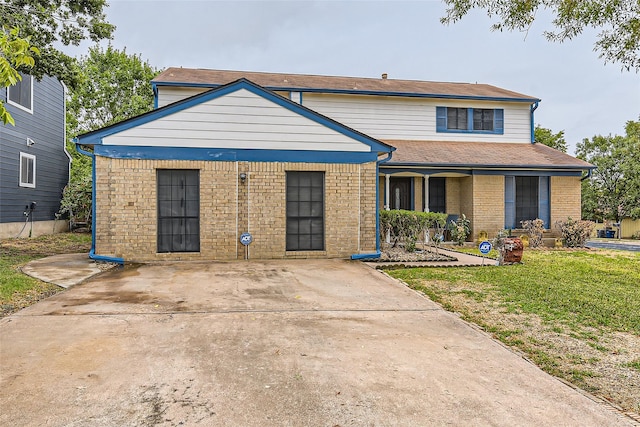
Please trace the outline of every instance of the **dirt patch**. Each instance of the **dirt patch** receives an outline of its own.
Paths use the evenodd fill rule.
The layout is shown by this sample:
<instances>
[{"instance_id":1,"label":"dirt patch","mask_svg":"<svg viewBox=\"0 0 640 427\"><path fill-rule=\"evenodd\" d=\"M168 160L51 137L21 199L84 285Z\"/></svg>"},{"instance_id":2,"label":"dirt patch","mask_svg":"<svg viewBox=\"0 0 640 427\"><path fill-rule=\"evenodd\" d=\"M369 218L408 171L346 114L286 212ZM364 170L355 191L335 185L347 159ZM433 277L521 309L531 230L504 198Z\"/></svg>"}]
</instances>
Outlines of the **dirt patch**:
<instances>
[{"instance_id":1,"label":"dirt patch","mask_svg":"<svg viewBox=\"0 0 640 427\"><path fill-rule=\"evenodd\" d=\"M433 262L452 261L456 261L456 259L447 255L445 255L429 248L422 250L418 250L414 252L407 252L403 247L396 247L394 248L388 248L381 252L381 256L376 259L368 260L368 262Z\"/></svg>"},{"instance_id":2,"label":"dirt patch","mask_svg":"<svg viewBox=\"0 0 640 427\"><path fill-rule=\"evenodd\" d=\"M430 281L422 284L437 293L441 304L447 309L462 314L464 318L478 325L498 339L510 346L548 372L565 380L617 406L633 418L640 420L640 370L637 366L640 362L640 336L630 333L614 332L596 328L573 329L557 324L550 324L535 315L518 312L511 312L492 297L488 290L479 285L452 286L446 282Z\"/></svg>"}]
</instances>

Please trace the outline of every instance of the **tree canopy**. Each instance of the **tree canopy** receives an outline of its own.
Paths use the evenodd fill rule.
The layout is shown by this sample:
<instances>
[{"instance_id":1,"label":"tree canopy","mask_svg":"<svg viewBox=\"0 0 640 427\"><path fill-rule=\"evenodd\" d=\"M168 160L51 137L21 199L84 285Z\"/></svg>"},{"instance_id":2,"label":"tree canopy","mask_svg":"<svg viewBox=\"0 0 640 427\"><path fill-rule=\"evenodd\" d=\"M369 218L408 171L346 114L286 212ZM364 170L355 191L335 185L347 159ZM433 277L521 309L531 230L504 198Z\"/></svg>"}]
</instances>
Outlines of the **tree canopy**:
<instances>
[{"instance_id":1,"label":"tree canopy","mask_svg":"<svg viewBox=\"0 0 640 427\"><path fill-rule=\"evenodd\" d=\"M67 134L69 138L116 123L152 110L154 99L151 80L160 72L146 61L142 60L140 55L128 54L125 49L120 51L110 45L104 48L97 45L89 49L88 55L81 57L78 62L79 75L77 87L70 89L67 105ZM72 168L72 180L88 174L90 170L87 157L77 155L75 148L71 143L68 150L74 155L74 164Z\"/></svg>"},{"instance_id":2,"label":"tree canopy","mask_svg":"<svg viewBox=\"0 0 640 427\"><path fill-rule=\"evenodd\" d=\"M444 0L447 5L446 16L441 18L441 22L446 24L458 22L473 9L484 9L490 18L497 18L497 22L491 26L492 30L527 31L533 23L541 9L550 10L554 17L552 23L555 27L555 31L545 31L544 35L549 41L561 42L575 38L588 28L600 29L594 48L606 62L619 63L626 70L640 70L640 1L634 0L507 0Z\"/></svg>"},{"instance_id":3,"label":"tree canopy","mask_svg":"<svg viewBox=\"0 0 640 427\"><path fill-rule=\"evenodd\" d=\"M626 122L626 136L595 136L591 139L585 139L577 145L577 157L589 162L598 167L593 172L591 179L583 181L582 188L582 214L584 219L601 220L614 220L619 221L625 217L640 218L640 120Z\"/></svg>"},{"instance_id":4,"label":"tree canopy","mask_svg":"<svg viewBox=\"0 0 640 427\"><path fill-rule=\"evenodd\" d=\"M36 47L39 51L34 56L35 62L32 68L26 69L24 64L19 66L17 70L27 72L38 79L45 75L56 76L70 87L74 87L78 79L77 69L74 65L75 60L57 49L55 45L78 45L82 41L86 39L97 41L110 38L115 27L107 22L103 10L107 5L106 0L0 0L0 15L6 28L18 28L21 36L29 39L32 46Z\"/></svg>"},{"instance_id":5,"label":"tree canopy","mask_svg":"<svg viewBox=\"0 0 640 427\"><path fill-rule=\"evenodd\" d=\"M561 151L566 153L568 148L567 143L564 138L564 130L554 134L552 130L536 125L534 132L534 138L535 142L543 144Z\"/></svg>"},{"instance_id":6,"label":"tree canopy","mask_svg":"<svg viewBox=\"0 0 640 427\"><path fill-rule=\"evenodd\" d=\"M29 38L23 38L19 36L19 31L16 27L10 30L3 28L0 34L0 84L4 87L8 87L14 85L22 78L16 68L21 67L33 67L34 63L33 55L37 55L40 51L35 47L31 46ZM9 124L15 125L15 121L6 109L4 105L4 101L0 99L0 120L4 125Z\"/></svg>"}]
</instances>

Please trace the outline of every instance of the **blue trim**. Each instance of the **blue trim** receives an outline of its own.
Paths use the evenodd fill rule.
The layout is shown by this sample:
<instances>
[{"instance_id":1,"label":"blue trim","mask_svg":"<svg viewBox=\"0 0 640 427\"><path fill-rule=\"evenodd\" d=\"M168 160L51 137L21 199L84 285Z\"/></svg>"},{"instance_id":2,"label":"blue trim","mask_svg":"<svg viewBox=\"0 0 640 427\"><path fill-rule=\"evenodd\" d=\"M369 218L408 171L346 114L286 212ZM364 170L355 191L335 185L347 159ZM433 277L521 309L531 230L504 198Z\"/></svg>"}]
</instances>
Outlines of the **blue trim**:
<instances>
[{"instance_id":1,"label":"blue trim","mask_svg":"<svg viewBox=\"0 0 640 427\"><path fill-rule=\"evenodd\" d=\"M497 109L483 108L481 109L493 110L493 130L476 130L473 128L474 124L474 110L476 109L471 107L467 108L467 129L448 129L448 117L447 112L448 108L463 108L461 107L452 107L436 106L436 133L453 133L458 134L462 133L471 134L491 134L500 135L504 134L504 109L498 108Z\"/></svg>"},{"instance_id":2,"label":"blue trim","mask_svg":"<svg viewBox=\"0 0 640 427\"><path fill-rule=\"evenodd\" d=\"M92 241L91 248L89 252L89 258L98 261L111 262L113 263L124 264L124 258L103 256L95 254L95 248L96 236L95 238L96 228L96 178L95 155L92 153L82 149L79 144L77 138L73 138L76 144L76 150L81 154L91 157L92 161Z\"/></svg>"},{"instance_id":3,"label":"blue trim","mask_svg":"<svg viewBox=\"0 0 640 427\"><path fill-rule=\"evenodd\" d=\"M393 167L386 167L381 169L381 173L390 174L405 172L414 173L422 175L431 175L441 173L458 173L466 175L471 175L471 171L467 168L463 169L424 169L416 167L401 167L397 168Z\"/></svg>"},{"instance_id":4,"label":"blue trim","mask_svg":"<svg viewBox=\"0 0 640 427\"><path fill-rule=\"evenodd\" d=\"M286 162L355 164L366 163L377 160L378 156L376 152L348 152L326 151L284 150L244 149L209 148L175 147L123 146L109 145L94 145L95 154L105 157L127 159L174 160L235 161Z\"/></svg>"},{"instance_id":5,"label":"blue trim","mask_svg":"<svg viewBox=\"0 0 640 427\"><path fill-rule=\"evenodd\" d=\"M154 97L154 109L158 109L158 105L159 101L158 96L158 89L155 83L152 82L152 89Z\"/></svg>"},{"instance_id":6,"label":"blue trim","mask_svg":"<svg viewBox=\"0 0 640 427\"><path fill-rule=\"evenodd\" d=\"M530 106L530 135L531 143L535 143L535 135L534 130L535 132L534 117L534 113L537 108L538 108L539 104L539 100L535 102Z\"/></svg>"},{"instance_id":7,"label":"blue trim","mask_svg":"<svg viewBox=\"0 0 640 427\"><path fill-rule=\"evenodd\" d=\"M226 85L165 106L125 121L78 136L79 143L86 145L101 145L103 138L156 120L205 102L212 100L243 89L252 93L337 132L369 146L372 152L388 152L396 150L391 146L307 108L284 97L269 91L245 79L241 79Z\"/></svg>"},{"instance_id":8,"label":"blue trim","mask_svg":"<svg viewBox=\"0 0 640 427\"><path fill-rule=\"evenodd\" d=\"M424 174L431 174L443 172L452 172L482 174L500 174L505 171L522 170L547 170L551 171L560 170L568 171L575 173L593 168L595 167L577 166L547 165L523 164L519 165L483 164L440 164L418 163L403 162L401 163L389 163L385 171L401 171L414 172Z\"/></svg>"},{"instance_id":9,"label":"blue trim","mask_svg":"<svg viewBox=\"0 0 640 427\"><path fill-rule=\"evenodd\" d=\"M273 91L296 91L310 93L348 94L407 97L419 98L454 99L471 100L494 101L525 102L530 103L540 101L540 99L534 98L499 97L445 94L404 92L393 92L368 90L346 89L314 88L279 86L265 86L266 89ZM152 83L158 86L196 87L205 88L217 88L223 86L218 84L179 82L166 82L156 81Z\"/></svg>"},{"instance_id":10,"label":"blue trim","mask_svg":"<svg viewBox=\"0 0 640 427\"><path fill-rule=\"evenodd\" d=\"M561 171L556 170L552 171L544 170L518 170L510 169L508 170L473 170L472 173L474 175L499 175L528 176L582 176L581 171L569 171L565 170Z\"/></svg>"}]
</instances>

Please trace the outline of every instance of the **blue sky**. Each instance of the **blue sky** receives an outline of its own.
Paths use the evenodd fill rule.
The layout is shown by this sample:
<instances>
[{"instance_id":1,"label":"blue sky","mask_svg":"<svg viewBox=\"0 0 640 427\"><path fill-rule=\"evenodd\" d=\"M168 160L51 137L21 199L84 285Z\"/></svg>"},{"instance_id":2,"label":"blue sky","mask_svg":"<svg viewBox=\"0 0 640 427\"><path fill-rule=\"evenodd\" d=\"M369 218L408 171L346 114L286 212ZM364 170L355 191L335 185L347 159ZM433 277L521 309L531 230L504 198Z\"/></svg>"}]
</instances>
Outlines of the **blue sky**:
<instances>
[{"instance_id":1,"label":"blue sky","mask_svg":"<svg viewBox=\"0 0 640 427\"><path fill-rule=\"evenodd\" d=\"M548 14L542 12L528 33L490 31L491 19L481 12L473 12L457 24L446 26L438 21L445 13L445 3L436 1L144 1L112 0L106 12L108 21L117 26L112 45L140 55L156 68L180 67L374 77L388 72L389 78L443 81L487 83L543 99L535 115L536 123L557 132L563 129L572 154L577 142L595 135L623 134L625 121L638 119L640 115L640 74L622 71L618 64L605 64L592 49L598 31L589 30L575 40L560 44L547 42L542 33L552 28ZM75 55L83 50L73 49L68 52Z\"/></svg>"}]
</instances>

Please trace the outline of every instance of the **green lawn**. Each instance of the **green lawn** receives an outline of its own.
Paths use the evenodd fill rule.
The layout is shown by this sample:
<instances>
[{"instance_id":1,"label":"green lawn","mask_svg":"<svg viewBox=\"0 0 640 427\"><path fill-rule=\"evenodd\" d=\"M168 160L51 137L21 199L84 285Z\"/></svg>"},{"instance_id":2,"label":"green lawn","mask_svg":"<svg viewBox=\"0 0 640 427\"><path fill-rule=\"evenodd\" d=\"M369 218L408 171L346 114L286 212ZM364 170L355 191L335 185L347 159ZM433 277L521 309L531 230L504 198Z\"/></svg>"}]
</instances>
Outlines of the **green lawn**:
<instances>
[{"instance_id":1,"label":"green lawn","mask_svg":"<svg viewBox=\"0 0 640 427\"><path fill-rule=\"evenodd\" d=\"M48 235L27 239L4 239L0 241L0 317L7 315L31 304L41 299L61 291L60 287L42 282L25 275L20 271L20 267L32 260L57 254L80 252L88 252L91 244L91 236L87 234L73 233L61 233L63 234Z\"/></svg>"},{"instance_id":2,"label":"green lawn","mask_svg":"<svg viewBox=\"0 0 640 427\"><path fill-rule=\"evenodd\" d=\"M404 281L412 288L422 292L448 310L458 312L465 319L478 325L498 339L522 353L545 370L618 404L628 410L640 413L640 396L637 392L640 379L640 253L625 251L568 250L525 250L522 264L498 267L434 268L413 268L389 270L388 274Z\"/></svg>"}]
</instances>

